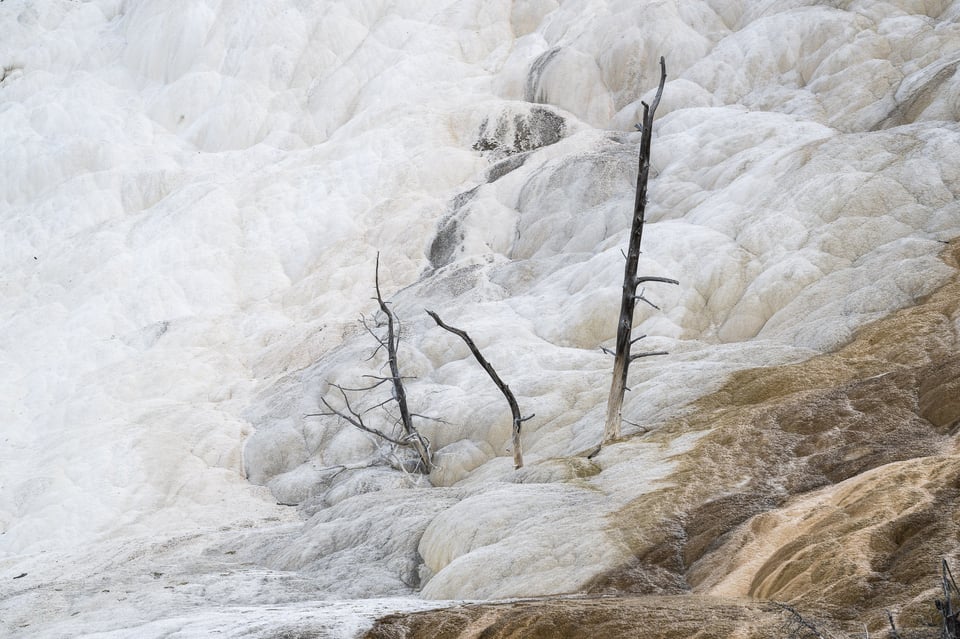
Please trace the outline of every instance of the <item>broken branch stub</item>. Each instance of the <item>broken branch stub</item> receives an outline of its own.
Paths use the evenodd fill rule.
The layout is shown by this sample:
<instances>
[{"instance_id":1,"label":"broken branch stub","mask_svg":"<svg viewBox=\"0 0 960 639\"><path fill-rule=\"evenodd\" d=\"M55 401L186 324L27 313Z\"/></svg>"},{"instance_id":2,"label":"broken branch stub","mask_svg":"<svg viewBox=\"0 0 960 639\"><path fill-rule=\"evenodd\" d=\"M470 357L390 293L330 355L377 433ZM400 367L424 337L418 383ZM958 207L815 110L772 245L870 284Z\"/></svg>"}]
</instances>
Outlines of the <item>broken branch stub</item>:
<instances>
[{"instance_id":1,"label":"broken branch stub","mask_svg":"<svg viewBox=\"0 0 960 639\"><path fill-rule=\"evenodd\" d=\"M408 445L403 441L393 437L383 432L368 426L363 420L361 413L357 413L350 405L343 388L336 386L344 396L345 410L339 410L333 407L325 398L321 397L320 400L326 408L326 412L308 414L304 417L335 416L346 421L355 427L363 431L374 435L387 441L397 445Z\"/></svg>"}]
</instances>

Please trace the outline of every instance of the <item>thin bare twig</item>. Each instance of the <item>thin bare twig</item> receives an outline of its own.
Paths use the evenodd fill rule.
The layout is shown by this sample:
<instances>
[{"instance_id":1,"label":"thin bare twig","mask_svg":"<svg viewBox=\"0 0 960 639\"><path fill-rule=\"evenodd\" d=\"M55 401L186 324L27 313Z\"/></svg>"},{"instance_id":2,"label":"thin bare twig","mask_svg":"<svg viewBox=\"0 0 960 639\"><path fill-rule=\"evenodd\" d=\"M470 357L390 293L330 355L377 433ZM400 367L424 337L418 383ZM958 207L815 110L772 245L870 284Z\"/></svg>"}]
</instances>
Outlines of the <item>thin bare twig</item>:
<instances>
[{"instance_id":1,"label":"thin bare twig","mask_svg":"<svg viewBox=\"0 0 960 639\"><path fill-rule=\"evenodd\" d=\"M357 392L366 392L374 389L380 386L390 379L384 379L372 385L364 387L347 387L338 385L330 384L344 391Z\"/></svg>"},{"instance_id":2,"label":"thin bare twig","mask_svg":"<svg viewBox=\"0 0 960 639\"><path fill-rule=\"evenodd\" d=\"M385 382L392 382L397 378L391 377L386 377L377 375L365 374L361 377L372 379L379 380L378 385ZM415 376L402 376L398 379L403 380L411 380L418 378Z\"/></svg>"},{"instance_id":3,"label":"thin bare twig","mask_svg":"<svg viewBox=\"0 0 960 639\"><path fill-rule=\"evenodd\" d=\"M630 420L623 419L623 422L642 430L644 432L648 432L650 429L637 423L629 421Z\"/></svg>"},{"instance_id":4,"label":"thin bare twig","mask_svg":"<svg viewBox=\"0 0 960 639\"><path fill-rule=\"evenodd\" d=\"M355 427L363 431L374 435L396 445L406 445L404 441L394 438L379 430L370 427L365 424L361 415L357 414L352 408L346 408L349 413L334 408L325 398L321 397L320 400L328 410L330 412L311 414L307 415L308 417L315 416L335 416L346 421Z\"/></svg>"},{"instance_id":5,"label":"thin bare twig","mask_svg":"<svg viewBox=\"0 0 960 639\"><path fill-rule=\"evenodd\" d=\"M423 419L447 425L451 425L451 422L438 418L430 416L417 413L411 413L411 415Z\"/></svg>"},{"instance_id":6,"label":"thin bare twig","mask_svg":"<svg viewBox=\"0 0 960 639\"><path fill-rule=\"evenodd\" d=\"M641 290L641 292L635 296L636 301L641 301L647 304L656 310L661 310L660 307L655 304L647 298L644 295L645 290Z\"/></svg>"},{"instance_id":7,"label":"thin bare twig","mask_svg":"<svg viewBox=\"0 0 960 639\"><path fill-rule=\"evenodd\" d=\"M649 352L639 353L630 355L630 362L647 357L665 355L670 354L665 351L651 351Z\"/></svg>"}]
</instances>

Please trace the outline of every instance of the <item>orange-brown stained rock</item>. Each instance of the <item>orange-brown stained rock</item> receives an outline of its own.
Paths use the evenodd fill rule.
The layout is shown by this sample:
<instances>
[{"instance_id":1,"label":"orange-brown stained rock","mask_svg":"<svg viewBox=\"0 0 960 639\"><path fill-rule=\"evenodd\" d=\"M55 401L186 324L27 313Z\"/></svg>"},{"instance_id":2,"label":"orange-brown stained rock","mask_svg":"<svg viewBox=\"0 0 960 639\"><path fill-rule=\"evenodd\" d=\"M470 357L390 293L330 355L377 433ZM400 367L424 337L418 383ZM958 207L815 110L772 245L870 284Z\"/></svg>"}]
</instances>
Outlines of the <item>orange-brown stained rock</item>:
<instances>
[{"instance_id":1,"label":"orange-brown stained rock","mask_svg":"<svg viewBox=\"0 0 960 639\"><path fill-rule=\"evenodd\" d=\"M940 556L960 560L960 458L954 437L960 418L960 278L956 278L916 305L863 328L844 349L797 364L735 373L720 391L700 400L685 418L672 422L647 437L666 439L691 430L707 432L691 451L681 456L672 485L634 500L618 513L611 525L633 550L634 561L595 580L591 592L682 592L782 600L841 619L867 621L872 631L887 627L885 608L901 609L902 623L919 629L932 620ZM943 257L955 268L960 257L960 243L954 241Z\"/></svg>"},{"instance_id":2,"label":"orange-brown stained rock","mask_svg":"<svg viewBox=\"0 0 960 639\"><path fill-rule=\"evenodd\" d=\"M727 600L707 597L684 596L680 597L630 597L579 599L559 599L510 603L466 605L428 612L388 616L378 621L375 627L365 635L365 639L610 639L642 637L646 639L764 639L780 636L789 620L782 610L770 604Z\"/></svg>"}]
</instances>

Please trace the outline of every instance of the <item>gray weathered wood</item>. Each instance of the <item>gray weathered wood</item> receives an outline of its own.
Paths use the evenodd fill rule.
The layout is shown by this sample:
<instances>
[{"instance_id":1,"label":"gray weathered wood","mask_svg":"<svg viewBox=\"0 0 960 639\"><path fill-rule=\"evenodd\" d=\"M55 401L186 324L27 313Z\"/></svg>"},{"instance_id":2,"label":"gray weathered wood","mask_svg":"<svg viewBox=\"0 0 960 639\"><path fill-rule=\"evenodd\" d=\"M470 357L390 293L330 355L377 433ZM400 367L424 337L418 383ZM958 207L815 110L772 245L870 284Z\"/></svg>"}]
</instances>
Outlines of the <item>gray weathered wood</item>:
<instances>
[{"instance_id":1,"label":"gray weathered wood","mask_svg":"<svg viewBox=\"0 0 960 639\"><path fill-rule=\"evenodd\" d=\"M507 384L503 382L493 367L484 357L477 346L465 331L445 324L435 311L425 310L432 317L438 326L460 337L466 344L476 359L505 397L511 410L513 421L513 430L512 434L513 442L514 464L516 469L522 468L523 464L521 434L521 424L536 415L532 415L522 418L516 398Z\"/></svg>"}]
</instances>

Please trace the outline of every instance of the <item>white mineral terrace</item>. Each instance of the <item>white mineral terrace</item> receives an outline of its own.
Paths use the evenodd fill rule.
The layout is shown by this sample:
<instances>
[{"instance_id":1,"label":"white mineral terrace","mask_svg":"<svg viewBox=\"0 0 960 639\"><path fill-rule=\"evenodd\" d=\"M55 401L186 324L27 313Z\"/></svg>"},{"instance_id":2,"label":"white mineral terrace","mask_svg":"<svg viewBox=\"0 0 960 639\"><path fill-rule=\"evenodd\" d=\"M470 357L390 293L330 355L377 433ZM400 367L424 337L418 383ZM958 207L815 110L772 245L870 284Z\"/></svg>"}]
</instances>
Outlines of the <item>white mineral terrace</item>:
<instances>
[{"instance_id":1,"label":"white mineral terrace","mask_svg":"<svg viewBox=\"0 0 960 639\"><path fill-rule=\"evenodd\" d=\"M634 363L625 408L626 434L653 427L721 384L733 371L800 360L842 345L857 328L933 291L953 273L938 257L944 242L960 234L960 74L960 2L921 0L822 2L798 0L258 0L0 0L0 635L39 637L266 637L302 628L338 639L353 637L385 612L436 606L436 600L568 594L628 557L605 516L666 478L697 434L654 443L636 438L600 452L601 473L577 479L576 456L601 438L615 332L634 189L641 101L652 97L663 55L669 76L653 131L653 163L640 273L676 278L680 286L649 284L636 318L637 348L671 352ZM357 385L385 370L358 318L373 315L373 264L379 251L381 288L404 325L400 353L410 401L437 458L430 482L389 468L384 442L322 413L321 397L337 397L330 384ZM533 419L523 425L525 468L513 470L508 406L461 341L433 325L425 307L469 332ZM368 419L386 428L389 418L374 410Z\"/></svg>"}]
</instances>

